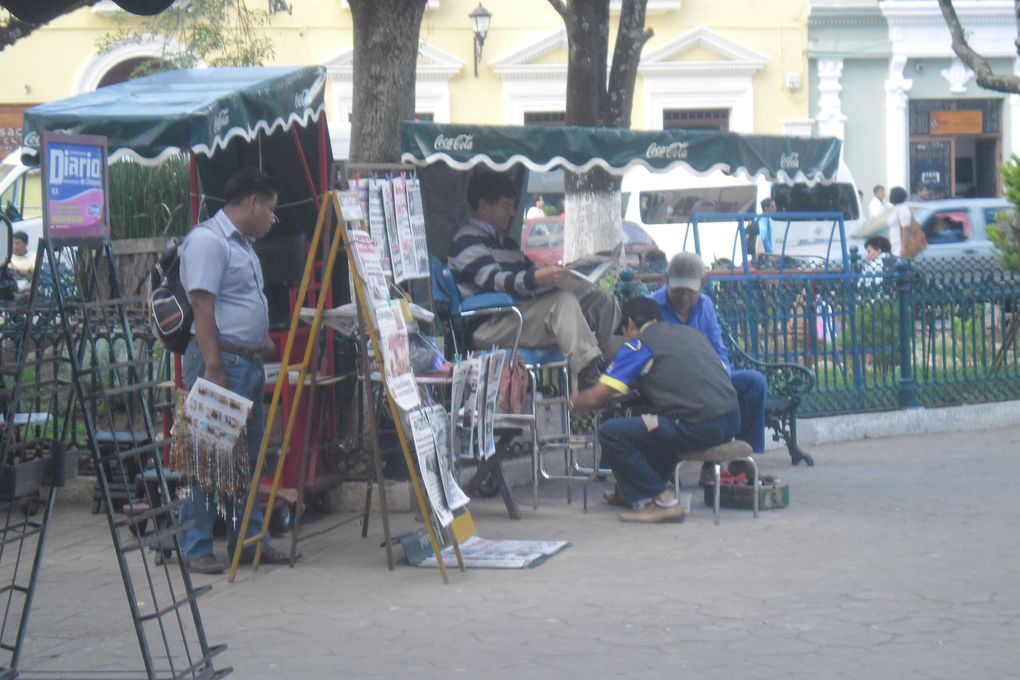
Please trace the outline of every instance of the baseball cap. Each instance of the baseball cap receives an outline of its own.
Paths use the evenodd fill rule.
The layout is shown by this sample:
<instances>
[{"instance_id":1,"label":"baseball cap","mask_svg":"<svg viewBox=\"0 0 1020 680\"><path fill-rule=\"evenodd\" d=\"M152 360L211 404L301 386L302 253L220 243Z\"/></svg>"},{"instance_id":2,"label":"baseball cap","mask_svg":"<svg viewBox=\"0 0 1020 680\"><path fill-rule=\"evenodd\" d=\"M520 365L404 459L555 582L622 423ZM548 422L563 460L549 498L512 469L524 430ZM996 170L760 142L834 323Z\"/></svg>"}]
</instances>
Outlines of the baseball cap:
<instances>
[{"instance_id":1,"label":"baseball cap","mask_svg":"<svg viewBox=\"0 0 1020 680\"><path fill-rule=\"evenodd\" d=\"M698 254L690 252L680 252L671 259L667 272L668 288L686 288L694 290L700 290L705 270L703 262Z\"/></svg>"}]
</instances>

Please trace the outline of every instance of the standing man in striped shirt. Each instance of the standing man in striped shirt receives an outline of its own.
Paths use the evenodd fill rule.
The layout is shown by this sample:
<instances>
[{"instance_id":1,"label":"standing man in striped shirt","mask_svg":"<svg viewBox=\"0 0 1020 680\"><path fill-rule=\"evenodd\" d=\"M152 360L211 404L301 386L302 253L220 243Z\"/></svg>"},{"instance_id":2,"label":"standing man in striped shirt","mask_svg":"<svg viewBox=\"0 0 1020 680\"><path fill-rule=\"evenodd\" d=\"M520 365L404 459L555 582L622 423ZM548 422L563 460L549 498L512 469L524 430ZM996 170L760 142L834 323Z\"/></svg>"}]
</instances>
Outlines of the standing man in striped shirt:
<instances>
[{"instance_id":1,"label":"standing man in striped shirt","mask_svg":"<svg viewBox=\"0 0 1020 680\"><path fill-rule=\"evenodd\" d=\"M263 359L276 349L269 336L268 305L263 289L263 275L260 261L252 246L256 240L265 236L277 221L275 213L278 192L274 182L265 172L245 167L229 178L224 189L225 206L210 219L194 227L181 246L181 281L187 291L194 314L193 337L182 358L184 385L189 390L200 376L253 402L253 407L246 424L248 457L253 466L261 444L265 423ZM193 520L194 526L185 529L181 538L183 558L193 573L221 574L226 567L213 553L213 529L216 507L209 495L194 488L181 513L181 525ZM280 564L289 562L289 555L265 545L261 555L261 563ZM262 511L256 503L249 522L249 537L262 529ZM228 517L228 549L232 552L240 525Z\"/></svg>"},{"instance_id":2,"label":"standing man in striped shirt","mask_svg":"<svg viewBox=\"0 0 1020 680\"><path fill-rule=\"evenodd\" d=\"M580 300L570 292L556 287L569 276L569 270L561 265L536 268L507 233L516 203L517 191L511 179L503 173L486 172L473 175L467 189L467 200L474 216L456 232L449 252L448 263L455 276L462 297L488 292L504 292L515 297L524 319L519 345L523 347L557 346L565 355L581 389L596 383L601 371L603 354L610 350L610 339L619 323L619 309L612 295L595 289ZM497 315L486 319L473 329L473 340L476 347L511 346L516 328L516 320L509 315Z\"/></svg>"}]
</instances>

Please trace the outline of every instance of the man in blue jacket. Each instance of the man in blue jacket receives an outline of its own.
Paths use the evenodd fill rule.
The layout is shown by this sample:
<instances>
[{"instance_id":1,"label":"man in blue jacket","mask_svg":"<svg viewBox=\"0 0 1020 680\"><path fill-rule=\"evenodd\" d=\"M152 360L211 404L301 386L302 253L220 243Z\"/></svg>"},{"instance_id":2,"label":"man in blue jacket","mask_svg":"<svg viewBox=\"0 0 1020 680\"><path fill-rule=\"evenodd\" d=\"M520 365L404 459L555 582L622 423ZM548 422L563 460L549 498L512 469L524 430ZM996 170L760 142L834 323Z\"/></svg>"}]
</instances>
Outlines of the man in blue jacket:
<instances>
[{"instance_id":1,"label":"man in blue jacket","mask_svg":"<svg viewBox=\"0 0 1020 680\"><path fill-rule=\"evenodd\" d=\"M718 318L711 299L702 292L705 269L699 254L688 252L681 252L672 258L667 271L667 282L650 296L659 305L664 321L690 326L706 336L729 374L738 396L741 422L736 438L748 443L756 453L764 452L765 405L767 394L767 380L761 372L753 370L733 370L721 334Z\"/></svg>"}]
</instances>

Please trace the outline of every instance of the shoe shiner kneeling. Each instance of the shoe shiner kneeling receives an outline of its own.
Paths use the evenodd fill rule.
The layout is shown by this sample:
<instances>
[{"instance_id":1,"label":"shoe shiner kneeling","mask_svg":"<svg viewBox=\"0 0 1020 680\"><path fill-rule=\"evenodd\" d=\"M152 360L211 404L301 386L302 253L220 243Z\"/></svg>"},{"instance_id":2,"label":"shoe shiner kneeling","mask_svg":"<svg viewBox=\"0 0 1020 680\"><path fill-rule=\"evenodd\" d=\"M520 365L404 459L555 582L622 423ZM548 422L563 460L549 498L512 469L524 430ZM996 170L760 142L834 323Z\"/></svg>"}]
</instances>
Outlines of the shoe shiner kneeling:
<instances>
[{"instance_id":1,"label":"shoe shiner kneeling","mask_svg":"<svg viewBox=\"0 0 1020 680\"><path fill-rule=\"evenodd\" d=\"M684 521L684 510L673 494L670 481L677 453L708 448L733 440L740 424L737 396L726 370L705 336L687 326L663 323L658 305L650 298L631 298L622 307L622 326L625 342L595 386L571 396L571 407L574 413L582 414L601 407L615 396L638 389L648 412L639 416L614 418L602 421L598 435L601 444L603 461L612 469L617 483L615 498L626 506L643 509L621 514L621 520L648 523Z\"/></svg>"}]
</instances>

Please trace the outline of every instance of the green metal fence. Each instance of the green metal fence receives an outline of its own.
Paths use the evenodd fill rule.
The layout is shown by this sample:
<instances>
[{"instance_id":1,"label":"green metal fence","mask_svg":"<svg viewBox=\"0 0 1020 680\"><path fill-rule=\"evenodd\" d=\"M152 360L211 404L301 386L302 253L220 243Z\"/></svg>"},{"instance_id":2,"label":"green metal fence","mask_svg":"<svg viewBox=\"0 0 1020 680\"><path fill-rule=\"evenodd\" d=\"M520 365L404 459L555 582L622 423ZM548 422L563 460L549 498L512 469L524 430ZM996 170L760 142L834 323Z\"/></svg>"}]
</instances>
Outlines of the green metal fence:
<instances>
[{"instance_id":1,"label":"green metal fence","mask_svg":"<svg viewBox=\"0 0 1020 680\"><path fill-rule=\"evenodd\" d=\"M751 274L735 270L710 275L709 291L721 316L750 355L766 360L794 361L810 367L816 375L816 386L800 411L807 416L987 402L1020 398L1020 367L1013 324L1020 293L1020 279L984 262L898 264L883 271L863 273L855 251L848 266L789 269Z\"/></svg>"}]
</instances>

